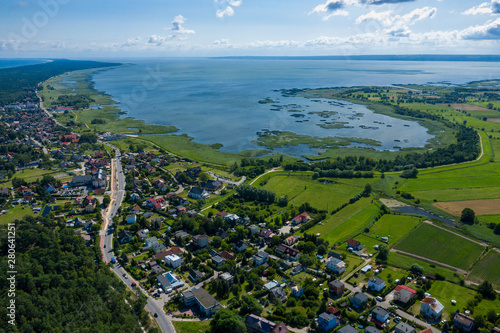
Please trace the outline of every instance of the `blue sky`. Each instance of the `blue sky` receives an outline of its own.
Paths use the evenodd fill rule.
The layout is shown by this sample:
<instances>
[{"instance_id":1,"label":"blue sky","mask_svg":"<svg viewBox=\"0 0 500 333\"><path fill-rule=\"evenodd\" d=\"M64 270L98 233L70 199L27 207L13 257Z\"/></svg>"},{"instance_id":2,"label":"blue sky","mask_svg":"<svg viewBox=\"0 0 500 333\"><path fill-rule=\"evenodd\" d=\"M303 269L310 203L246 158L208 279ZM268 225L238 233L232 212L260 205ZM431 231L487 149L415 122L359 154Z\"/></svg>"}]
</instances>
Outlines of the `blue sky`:
<instances>
[{"instance_id":1,"label":"blue sky","mask_svg":"<svg viewBox=\"0 0 500 333\"><path fill-rule=\"evenodd\" d=\"M117 57L283 55L423 54L500 54L500 0L267 0L22 0L1 0L0 5L0 57Z\"/></svg>"}]
</instances>

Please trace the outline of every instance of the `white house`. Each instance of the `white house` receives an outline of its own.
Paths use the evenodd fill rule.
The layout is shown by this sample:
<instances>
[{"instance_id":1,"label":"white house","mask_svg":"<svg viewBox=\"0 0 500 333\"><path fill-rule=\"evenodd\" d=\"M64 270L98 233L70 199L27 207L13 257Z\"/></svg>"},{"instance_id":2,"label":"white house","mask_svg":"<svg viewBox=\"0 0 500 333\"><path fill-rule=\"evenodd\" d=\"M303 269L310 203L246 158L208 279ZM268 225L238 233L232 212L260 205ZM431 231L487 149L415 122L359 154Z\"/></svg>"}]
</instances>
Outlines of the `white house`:
<instances>
[{"instance_id":1,"label":"white house","mask_svg":"<svg viewBox=\"0 0 500 333\"><path fill-rule=\"evenodd\" d=\"M346 267L346 263L341 260L333 257L329 257L326 266L326 268L329 270L333 272L338 274L342 274L345 271Z\"/></svg>"},{"instance_id":2,"label":"white house","mask_svg":"<svg viewBox=\"0 0 500 333\"><path fill-rule=\"evenodd\" d=\"M421 306L420 313L425 316L434 319L438 319L442 314L444 307L437 299L430 297L425 297L421 302Z\"/></svg>"},{"instance_id":3,"label":"white house","mask_svg":"<svg viewBox=\"0 0 500 333\"><path fill-rule=\"evenodd\" d=\"M149 248L156 244L159 244L158 239L155 237L150 237L145 240L145 247L148 248Z\"/></svg>"},{"instance_id":4,"label":"white house","mask_svg":"<svg viewBox=\"0 0 500 333\"><path fill-rule=\"evenodd\" d=\"M368 288L374 291L375 291L379 292L384 289L386 285L385 281L377 277L371 277L373 278L369 279Z\"/></svg>"},{"instance_id":5,"label":"white house","mask_svg":"<svg viewBox=\"0 0 500 333\"><path fill-rule=\"evenodd\" d=\"M166 256L165 257L165 263L169 266L170 266L174 269L182 265L182 260L178 255L174 254Z\"/></svg>"},{"instance_id":6,"label":"white house","mask_svg":"<svg viewBox=\"0 0 500 333\"><path fill-rule=\"evenodd\" d=\"M261 251L260 251L254 255L253 258L254 265L257 266L261 265L268 261L269 255L268 253Z\"/></svg>"},{"instance_id":7,"label":"white house","mask_svg":"<svg viewBox=\"0 0 500 333\"><path fill-rule=\"evenodd\" d=\"M188 196L195 199L204 199L209 198L209 194L206 190L194 187L189 191Z\"/></svg>"}]
</instances>

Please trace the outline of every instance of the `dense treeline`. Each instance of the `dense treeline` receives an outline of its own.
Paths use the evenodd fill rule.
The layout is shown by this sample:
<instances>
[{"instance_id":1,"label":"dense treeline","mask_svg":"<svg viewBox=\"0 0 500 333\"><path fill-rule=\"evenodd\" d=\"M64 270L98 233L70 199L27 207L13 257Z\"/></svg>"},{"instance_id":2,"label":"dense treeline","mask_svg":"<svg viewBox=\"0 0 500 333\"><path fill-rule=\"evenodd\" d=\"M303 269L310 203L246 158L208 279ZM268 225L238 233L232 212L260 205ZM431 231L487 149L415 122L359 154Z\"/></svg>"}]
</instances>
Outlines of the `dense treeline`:
<instances>
[{"instance_id":1,"label":"dense treeline","mask_svg":"<svg viewBox=\"0 0 500 333\"><path fill-rule=\"evenodd\" d=\"M88 108L93 101L94 103L94 99L91 98L87 95L63 95L58 97L57 101L59 105L69 106L78 109Z\"/></svg>"},{"instance_id":2,"label":"dense treeline","mask_svg":"<svg viewBox=\"0 0 500 333\"><path fill-rule=\"evenodd\" d=\"M117 63L108 63L92 61L81 61L65 60L61 59L46 63L3 69L0 70L0 106L9 104L23 100L30 95L28 91L34 91L38 84L50 78L67 72L86 69L107 67L121 65Z\"/></svg>"},{"instance_id":3,"label":"dense treeline","mask_svg":"<svg viewBox=\"0 0 500 333\"><path fill-rule=\"evenodd\" d=\"M265 170L280 166L283 160L282 155L279 159L275 159L271 158L267 160L262 159L248 158L243 158L239 166L236 162L232 166L230 170L235 175L239 177L242 176L246 176L249 178L253 178L265 172Z\"/></svg>"},{"instance_id":4,"label":"dense treeline","mask_svg":"<svg viewBox=\"0 0 500 333\"><path fill-rule=\"evenodd\" d=\"M236 190L239 196L244 199L248 201L257 201L270 203L274 203L276 197L276 193L267 189L259 188L244 184L245 185L238 186Z\"/></svg>"},{"instance_id":5,"label":"dense treeline","mask_svg":"<svg viewBox=\"0 0 500 333\"><path fill-rule=\"evenodd\" d=\"M95 258L100 258L100 248L86 246L82 237L76 235L73 229L56 229L56 224L48 219L27 217L22 221L16 221L15 256L16 283L15 298L15 324L18 332L142 332L137 318L132 315L130 306L125 302L126 288L104 264L95 262ZM5 224L0 233L0 249L2 256L0 263L0 302L5 305L10 304L9 287L7 272L13 269L8 269L8 240ZM3 306L0 311L0 327L8 328L7 306ZM132 305L137 303L129 300ZM44 222L39 225L37 221Z\"/></svg>"},{"instance_id":6,"label":"dense treeline","mask_svg":"<svg viewBox=\"0 0 500 333\"><path fill-rule=\"evenodd\" d=\"M321 170L327 170L333 173L339 173L344 170L363 171L372 171L376 170L381 172L392 171L399 171L417 168L424 168L455 163L459 163L476 159L480 152L479 136L474 129L459 125L456 125L459 127L455 136L457 140L457 144L452 144L446 147L423 153L410 153L403 155L398 155L394 160L381 159L377 161L373 159L361 156L348 156L343 158L339 157L334 160L323 161L311 164L307 164L302 162L287 163L283 166L285 170L304 171L315 171L321 176Z\"/></svg>"}]
</instances>

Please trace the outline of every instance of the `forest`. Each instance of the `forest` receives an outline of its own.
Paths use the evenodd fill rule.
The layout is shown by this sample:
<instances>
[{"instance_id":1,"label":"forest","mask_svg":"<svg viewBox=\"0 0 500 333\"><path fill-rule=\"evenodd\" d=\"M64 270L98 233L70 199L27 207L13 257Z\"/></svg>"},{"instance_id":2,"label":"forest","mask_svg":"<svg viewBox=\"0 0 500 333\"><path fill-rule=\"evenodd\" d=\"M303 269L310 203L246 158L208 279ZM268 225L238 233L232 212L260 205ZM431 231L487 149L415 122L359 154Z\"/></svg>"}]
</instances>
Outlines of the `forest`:
<instances>
[{"instance_id":1,"label":"forest","mask_svg":"<svg viewBox=\"0 0 500 333\"><path fill-rule=\"evenodd\" d=\"M28 96L30 91L34 91L38 84L52 77L68 72L78 70L116 66L121 65L118 63L110 63L91 61L77 61L60 59L45 63L18 67L1 69L0 72L0 105L2 106L19 101L23 100Z\"/></svg>"},{"instance_id":2,"label":"forest","mask_svg":"<svg viewBox=\"0 0 500 333\"><path fill-rule=\"evenodd\" d=\"M16 220L15 256L16 286L14 299L16 310L15 323L17 332L142 332L138 318L133 316L131 308L125 301L127 299L133 307L137 301L127 296L126 287L107 266L99 262L101 255L99 248L86 246L84 240L71 229L57 227L57 223L48 219L27 217L22 221ZM8 242L6 226L2 226L0 241L0 249L2 253L0 279L0 303L10 304L9 286L7 272L12 270L8 264ZM0 311L0 327L8 327L7 307L2 307Z\"/></svg>"}]
</instances>

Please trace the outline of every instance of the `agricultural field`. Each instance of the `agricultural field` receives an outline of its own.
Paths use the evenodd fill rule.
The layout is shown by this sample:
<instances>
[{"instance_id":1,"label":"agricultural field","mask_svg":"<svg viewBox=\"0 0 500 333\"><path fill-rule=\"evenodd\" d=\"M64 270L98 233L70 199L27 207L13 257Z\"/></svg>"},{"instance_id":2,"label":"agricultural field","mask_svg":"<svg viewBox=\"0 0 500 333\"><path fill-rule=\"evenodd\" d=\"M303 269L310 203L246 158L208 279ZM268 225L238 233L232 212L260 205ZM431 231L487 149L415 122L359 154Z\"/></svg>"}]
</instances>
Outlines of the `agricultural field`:
<instances>
[{"instance_id":1,"label":"agricultural field","mask_svg":"<svg viewBox=\"0 0 500 333\"><path fill-rule=\"evenodd\" d=\"M425 261L420 260L398 253L390 252L388 259L388 265L394 267L403 268L401 269L409 270L413 264L417 264L423 268L425 274L431 274L435 275L438 274L442 275L446 280L458 283L462 275L448 268L435 264L431 264Z\"/></svg>"},{"instance_id":2,"label":"agricultural field","mask_svg":"<svg viewBox=\"0 0 500 333\"><path fill-rule=\"evenodd\" d=\"M379 208L376 204L372 203L368 203L366 206L350 217L342 221L338 225L334 227L325 234L322 234L323 239L330 242L330 244L333 244L346 241L350 237L352 237L362 232L365 227L372 222L379 212ZM364 198L359 201L365 200L368 201L371 199Z\"/></svg>"},{"instance_id":3,"label":"agricultural field","mask_svg":"<svg viewBox=\"0 0 500 333\"><path fill-rule=\"evenodd\" d=\"M309 175L301 175L297 176L292 173L289 177L287 174L280 174L267 178L267 183L261 187L274 191L278 197L286 195L288 198L288 203L298 206L306 202L317 209L325 210L328 208L329 212L342 204L348 202L350 198L363 190L363 187L359 187L340 183L329 184L325 184L312 180Z\"/></svg>"},{"instance_id":4,"label":"agricultural field","mask_svg":"<svg viewBox=\"0 0 500 333\"><path fill-rule=\"evenodd\" d=\"M391 236L389 240L389 247L395 244L398 242L407 234L421 223L421 219L417 217L412 216L398 215L390 215L386 214L379 219L372 227L371 225L368 235L375 238L379 237L386 237L389 235Z\"/></svg>"},{"instance_id":5,"label":"agricultural field","mask_svg":"<svg viewBox=\"0 0 500 333\"><path fill-rule=\"evenodd\" d=\"M500 252L496 249L491 249L486 255L473 269L468 276L467 279L472 282L480 284L484 281L490 282L496 290L500 290Z\"/></svg>"},{"instance_id":6,"label":"agricultural field","mask_svg":"<svg viewBox=\"0 0 500 333\"><path fill-rule=\"evenodd\" d=\"M478 257L484 249L484 247L474 242L468 240L452 233L428 224L423 224L411 233L404 239L396 245L396 249L420 256L456 267L467 270Z\"/></svg>"},{"instance_id":7,"label":"agricultural field","mask_svg":"<svg viewBox=\"0 0 500 333\"><path fill-rule=\"evenodd\" d=\"M434 203L435 206L452 214L458 216L460 216L463 209L468 208L472 209L476 215L487 215L500 214L500 199L491 199L487 200L476 200L458 201L444 202Z\"/></svg>"}]
</instances>

